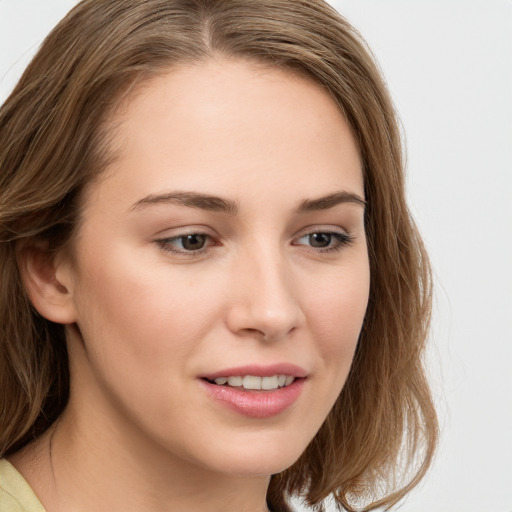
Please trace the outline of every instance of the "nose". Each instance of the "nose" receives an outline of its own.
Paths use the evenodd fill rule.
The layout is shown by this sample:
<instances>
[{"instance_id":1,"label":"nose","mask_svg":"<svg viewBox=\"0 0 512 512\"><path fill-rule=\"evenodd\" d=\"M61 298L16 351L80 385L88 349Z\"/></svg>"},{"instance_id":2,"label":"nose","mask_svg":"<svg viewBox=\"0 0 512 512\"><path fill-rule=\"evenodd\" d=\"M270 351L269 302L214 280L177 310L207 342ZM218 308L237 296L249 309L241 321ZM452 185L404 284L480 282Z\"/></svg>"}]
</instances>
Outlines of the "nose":
<instances>
[{"instance_id":1,"label":"nose","mask_svg":"<svg viewBox=\"0 0 512 512\"><path fill-rule=\"evenodd\" d=\"M305 320L297 284L287 263L285 257L281 255L278 249L268 251L259 251L238 259L236 267L236 278L230 290L227 318L227 325L230 330L240 336L257 336L266 341L276 341L284 338L302 325Z\"/></svg>"}]
</instances>

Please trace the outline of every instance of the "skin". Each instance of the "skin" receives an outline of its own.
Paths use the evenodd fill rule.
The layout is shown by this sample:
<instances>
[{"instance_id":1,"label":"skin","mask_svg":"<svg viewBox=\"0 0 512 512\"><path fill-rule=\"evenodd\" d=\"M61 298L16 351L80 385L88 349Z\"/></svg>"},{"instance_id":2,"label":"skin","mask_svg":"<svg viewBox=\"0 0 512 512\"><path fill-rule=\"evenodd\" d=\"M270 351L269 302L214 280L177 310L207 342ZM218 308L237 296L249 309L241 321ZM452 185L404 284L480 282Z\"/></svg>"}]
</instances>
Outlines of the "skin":
<instances>
[{"instance_id":1,"label":"skin","mask_svg":"<svg viewBox=\"0 0 512 512\"><path fill-rule=\"evenodd\" d=\"M82 220L71 258L63 254L50 261L41 248L27 252L27 289L36 308L47 318L66 324L71 368L71 397L68 407L50 432L11 459L33 488L48 512L93 510L251 512L266 510L265 497L270 475L282 471L295 462L320 427L341 390L349 370L368 301L369 273L363 206L356 201L343 201L299 212L302 203L342 192L365 198L359 152L345 120L333 100L320 86L300 76L254 63L216 58L197 65L181 66L146 83L119 112L113 122L118 159L86 190ZM212 400L204 390L198 375L253 363L264 365L284 362L296 364L308 372L300 396L288 410L269 418L247 418ZM233 211L218 211L151 198L178 191L214 195L233 203ZM186 251L181 237L194 233L209 235L201 252ZM324 248L312 246L311 233L335 233Z\"/></svg>"}]
</instances>

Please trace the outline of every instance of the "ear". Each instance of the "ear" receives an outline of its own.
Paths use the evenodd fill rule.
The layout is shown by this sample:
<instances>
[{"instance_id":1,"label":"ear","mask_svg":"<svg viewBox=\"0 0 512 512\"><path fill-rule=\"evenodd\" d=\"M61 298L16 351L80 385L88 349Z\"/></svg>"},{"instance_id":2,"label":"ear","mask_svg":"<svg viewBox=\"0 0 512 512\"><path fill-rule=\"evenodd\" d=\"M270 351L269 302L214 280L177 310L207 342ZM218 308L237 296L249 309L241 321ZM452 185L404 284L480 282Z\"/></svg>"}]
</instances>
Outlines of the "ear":
<instances>
[{"instance_id":1,"label":"ear","mask_svg":"<svg viewBox=\"0 0 512 512\"><path fill-rule=\"evenodd\" d=\"M17 249L18 263L26 291L35 309L46 319L61 324L71 324L76 322L76 311L73 298L74 271L69 258L62 253L54 253L49 250L47 241L30 242Z\"/></svg>"}]
</instances>

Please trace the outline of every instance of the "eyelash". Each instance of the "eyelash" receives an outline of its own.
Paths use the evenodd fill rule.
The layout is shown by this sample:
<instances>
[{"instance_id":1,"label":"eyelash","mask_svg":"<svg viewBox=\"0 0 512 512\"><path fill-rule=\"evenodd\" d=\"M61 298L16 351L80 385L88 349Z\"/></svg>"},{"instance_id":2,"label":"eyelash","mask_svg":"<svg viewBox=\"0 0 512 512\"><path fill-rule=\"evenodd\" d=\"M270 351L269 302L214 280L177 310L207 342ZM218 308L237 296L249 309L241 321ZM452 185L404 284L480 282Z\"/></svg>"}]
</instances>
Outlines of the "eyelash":
<instances>
[{"instance_id":1,"label":"eyelash","mask_svg":"<svg viewBox=\"0 0 512 512\"><path fill-rule=\"evenodd\" d=\"M298 238L298 240L316 235L328 235L334 243L334 244L324 248L314 248L313 246L309 246L314 252L321 253L336 252L340 251L344 248L352 244L354 240L354 237L340 231L324 230L320 229L306 233ZM296 245L303 245L301 244L293 244Z\"/></svg>"},{"instance_id":2,"label":"eyelash","mask_svg":"<svg viewBox=\"0 0 512 512\"><path fill-rule=\"evenodd\" d=\"M207 252L210 247L222 245L219 242L214 240L213 237L205 233L197 232L192 232L177 236L161 239L156 241L163 251L179 255L188 256L199 256ZM299 240L316 235L327 235L331 237L331 241L334 241L334 245L330 245L327 247L316 248L312 246L308 247L316 253L337 252L353 243L354 237L343 232L330 230L324 230L318 229L318 230L307 232L294 240ZM170 243L184 239L191 236L207 237L205 238L211 242L196 250L175 249ZM294 243L295 246L306 245Z\"/></svg>"},{"instance_id":3,"label":"eyelash","mask_svg":"<svg viewBox=\"0 0 512 512\"><path fill-rule=\"evenodd\" d=\"M205 233L197 232L193 232L189 233L185 233L175 237L165 238L156 241L164 251L179 255L190 256L198 256L206 252L209 248L213 246L220 245L220 243L213 241L213 237ZM210 240L210 242L200 249L194 250L175 249L170 242L182 240L191 236L204 236L208 240Z\"/></svg>"}]
</instances>

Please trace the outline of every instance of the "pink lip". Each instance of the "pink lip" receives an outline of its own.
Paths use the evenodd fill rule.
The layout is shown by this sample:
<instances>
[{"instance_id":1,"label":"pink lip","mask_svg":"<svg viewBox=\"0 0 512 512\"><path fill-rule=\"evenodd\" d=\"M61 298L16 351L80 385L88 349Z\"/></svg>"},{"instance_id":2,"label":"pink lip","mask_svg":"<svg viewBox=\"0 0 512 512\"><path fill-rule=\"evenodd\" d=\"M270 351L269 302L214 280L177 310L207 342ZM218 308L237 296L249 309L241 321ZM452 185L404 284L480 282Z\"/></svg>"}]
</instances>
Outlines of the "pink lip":
<instances>
[{"instance_id":1,"label":"pink lip","mask_svg":"<svg viewBox=\"0 0 512 512\"><path fill-rule=\"evenodd\" d=\"M289 386L273 390L266 391L254 390L247 390L226 386L219 386L211 383L206 380L200 380L201 385L205 388L208 394L212 399L231 410L248 417L255 418L269 418L277 415L283 412L293 405L299 397L304 385L305 379L301 378L296 380Z\"/></svg>"},{"instance_id":2,"label":"pink lip","mask_svg":"<svg viewBox=\"0 0 512 512\"><path fill-rule=\"evenodd\" d=\"M269 418L282 413L292 406L298 399L301 393L308 373L303 368L289 363L281 363L270 365L249 365L233 368L227 368L211 373L200 376L200 383L213 400L239 414L252 418ZM211 381L219 377L242 376L248 375L261 376L288 375L293 376L297 379L289 386L273 390L246 390L239 388L215 385Z\"/></svg>"}]
</instances>

